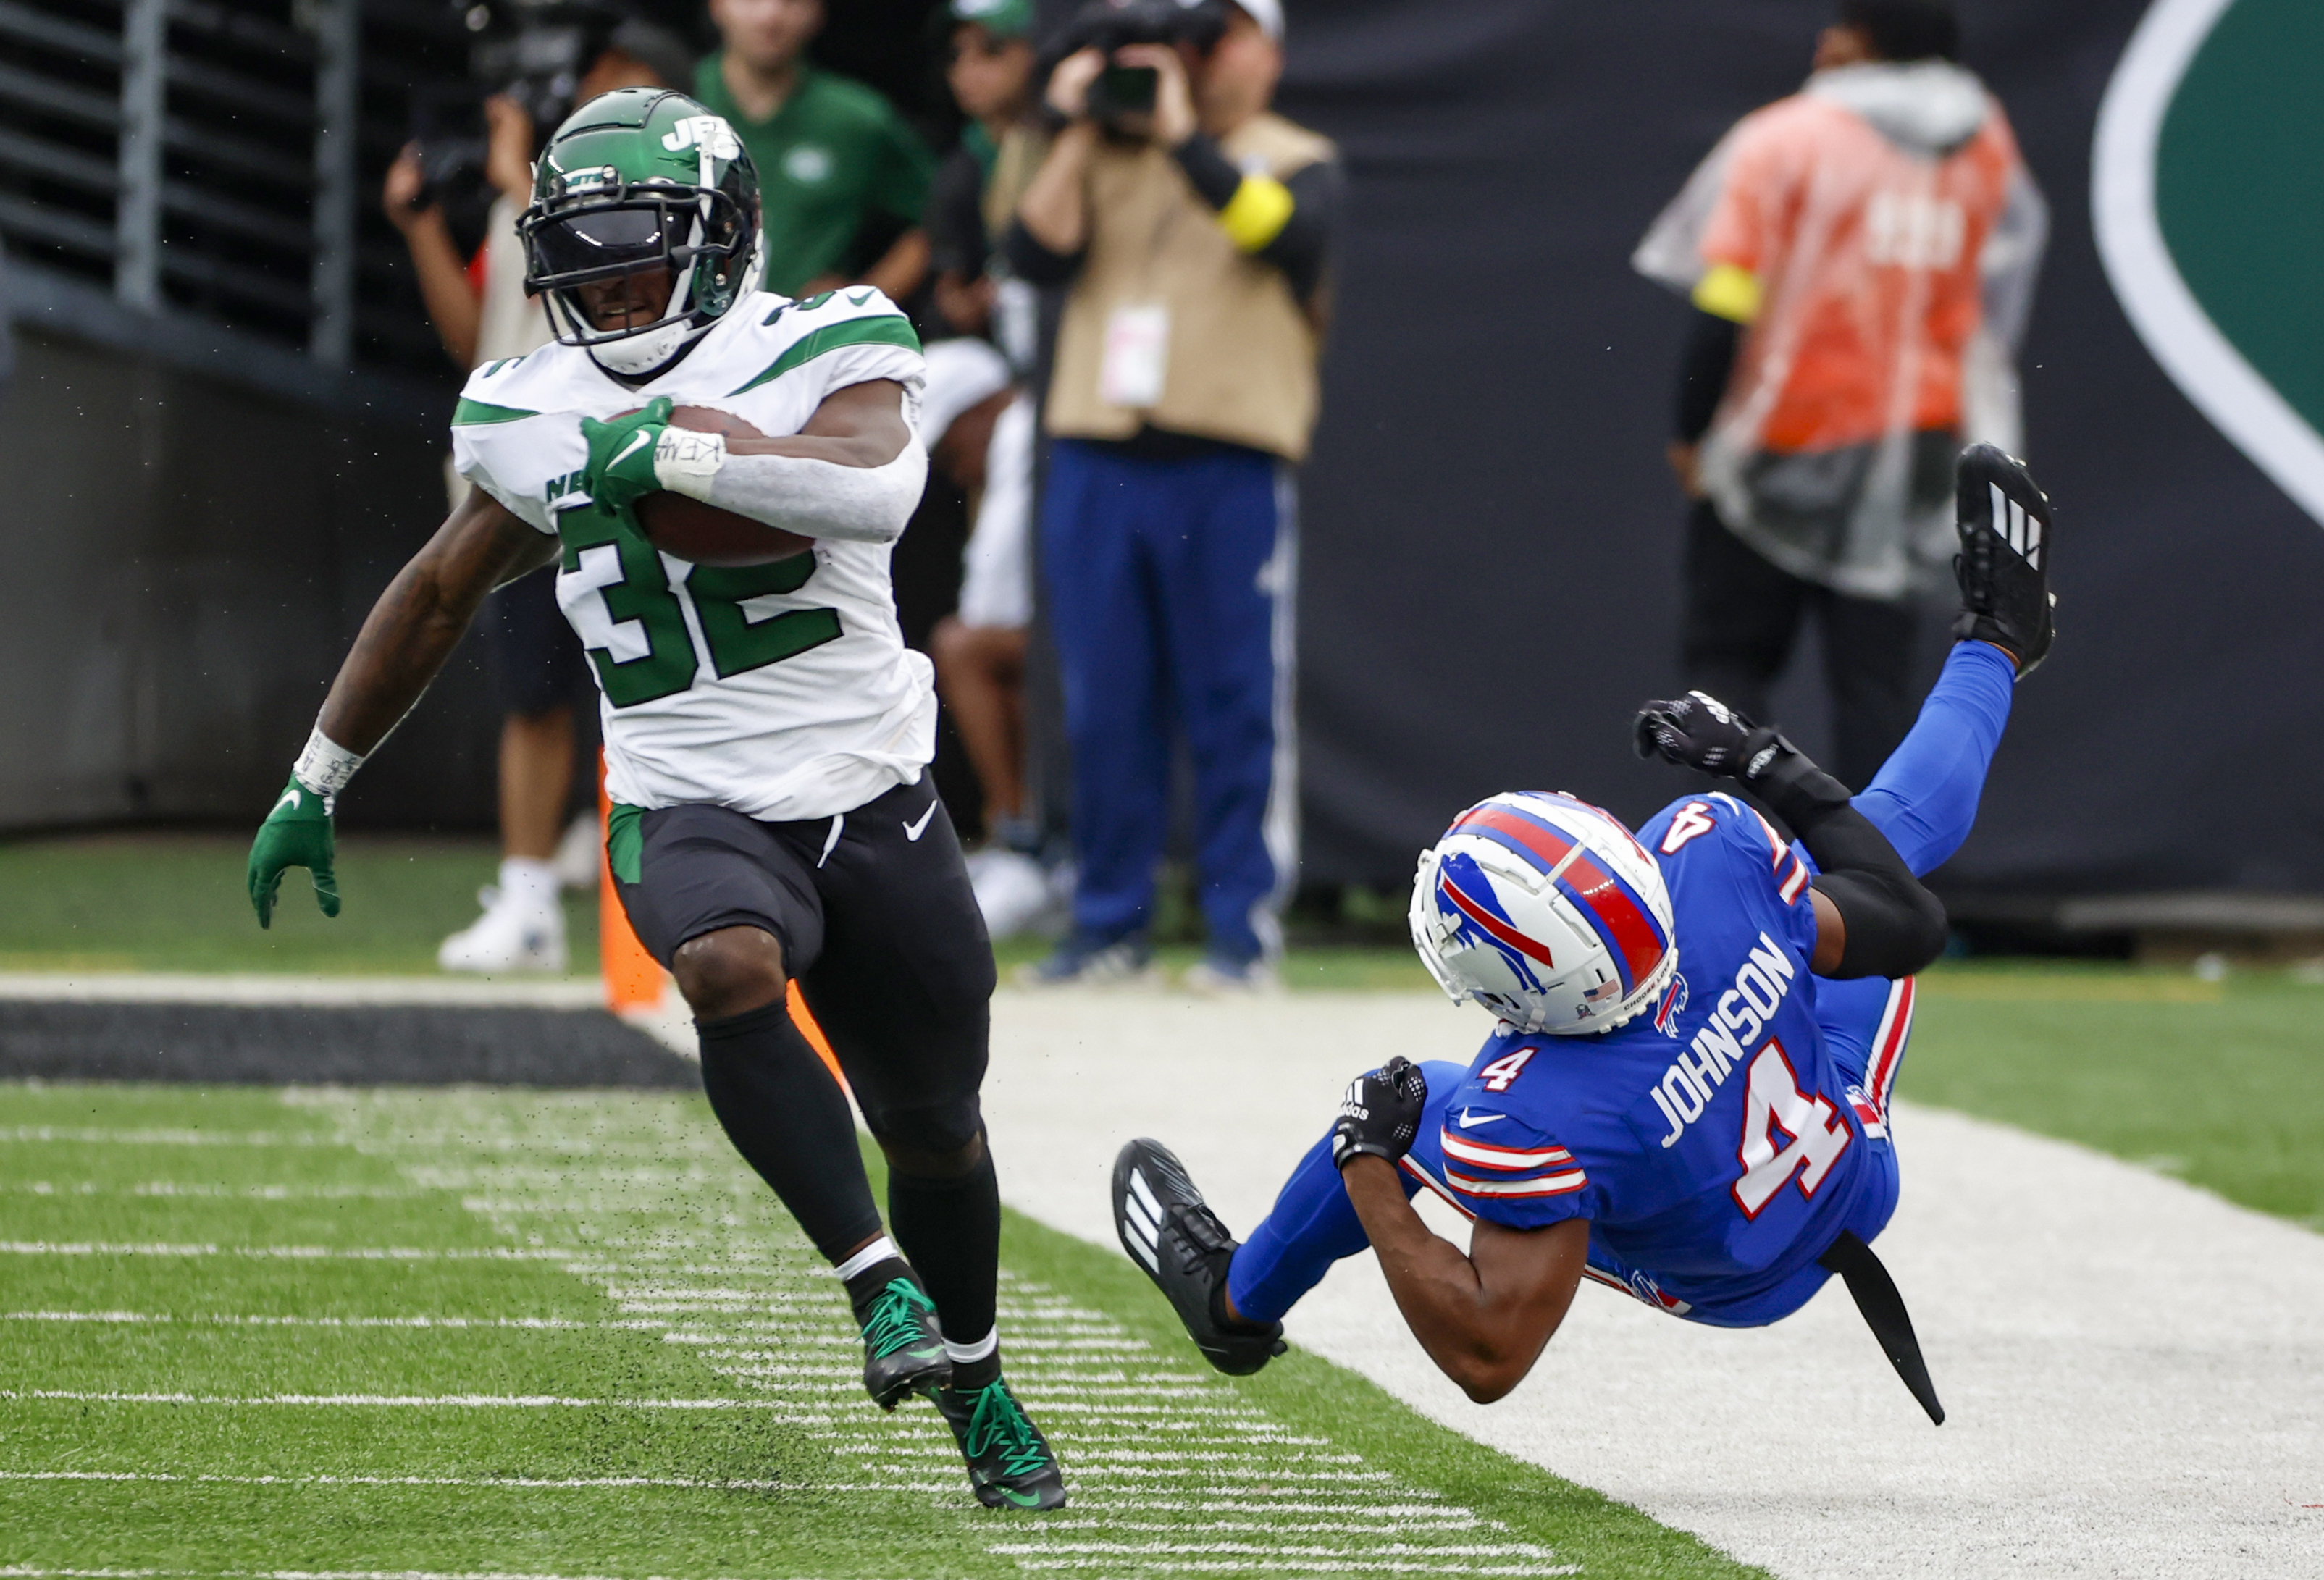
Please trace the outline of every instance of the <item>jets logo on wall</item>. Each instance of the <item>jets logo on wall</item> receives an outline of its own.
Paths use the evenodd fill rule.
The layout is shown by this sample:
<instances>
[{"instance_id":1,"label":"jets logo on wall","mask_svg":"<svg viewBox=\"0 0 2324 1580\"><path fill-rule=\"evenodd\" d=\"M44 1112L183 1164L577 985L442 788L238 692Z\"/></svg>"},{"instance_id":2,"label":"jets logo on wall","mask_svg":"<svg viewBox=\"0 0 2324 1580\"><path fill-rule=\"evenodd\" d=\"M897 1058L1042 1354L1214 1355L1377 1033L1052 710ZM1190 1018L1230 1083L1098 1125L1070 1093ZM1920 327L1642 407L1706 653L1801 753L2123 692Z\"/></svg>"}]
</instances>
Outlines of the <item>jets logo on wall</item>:
<instances>
[{"instance_id":1,"label":"jets logo on wall","mask_svg":"<svg viewBox=\"0 0 2324 1580\"><path fill-rule=\"evenodd\" d=\"M2324 103L2313 70L2324 53L2324 6L2316 0L2155 0L2126 48L2099 113L2094 153L2093 210L2099 251L2113 286L2150 352L2199 409L2310 514L2324 523L2324 293L2317 283L2317 260L2324 255L2324 212L2311 199L2311 173L2324 138Z\"/></svg>"}]
</instances>

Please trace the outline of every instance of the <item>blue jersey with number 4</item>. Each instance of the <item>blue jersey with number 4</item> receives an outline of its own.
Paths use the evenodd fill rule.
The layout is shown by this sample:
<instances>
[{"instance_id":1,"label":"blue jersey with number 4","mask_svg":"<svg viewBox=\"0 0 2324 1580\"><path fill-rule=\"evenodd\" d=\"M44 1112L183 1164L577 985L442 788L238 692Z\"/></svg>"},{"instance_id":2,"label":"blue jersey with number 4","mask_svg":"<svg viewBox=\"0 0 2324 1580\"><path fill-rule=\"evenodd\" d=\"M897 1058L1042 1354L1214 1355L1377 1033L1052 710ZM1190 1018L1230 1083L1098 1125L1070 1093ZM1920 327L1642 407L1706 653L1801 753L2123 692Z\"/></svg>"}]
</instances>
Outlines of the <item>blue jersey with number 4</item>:
<instances>
[{"instance_id":1,"label":"blue jersey with number 4","mask_svg":"<svg viewBox=\"0 0 2324 1580\"><path fill-rule=\"evenodd\" d=\"M1815 1262L1845 1227L1871 1238L1894 1206L1895 1172L1885 1130L1831 1052L1818 1023L1817 983L1808 971L1816 937L1808 866L1754 810L1725 795L1676 801L1638 831L1663 872L1673 903L1679 976L1654 1010L1606 1034L1571 1038L1506 1032L1488 1042L1444 1110L1441 1132L1416 1150L1459 1208L1489 1222L1528 1230L1578 1217L1591 1222L1591 1273L1665 1309L1715 1325L1753 1326L1789 1314L1823 1281Z\"/></svg>"}]
</instances>

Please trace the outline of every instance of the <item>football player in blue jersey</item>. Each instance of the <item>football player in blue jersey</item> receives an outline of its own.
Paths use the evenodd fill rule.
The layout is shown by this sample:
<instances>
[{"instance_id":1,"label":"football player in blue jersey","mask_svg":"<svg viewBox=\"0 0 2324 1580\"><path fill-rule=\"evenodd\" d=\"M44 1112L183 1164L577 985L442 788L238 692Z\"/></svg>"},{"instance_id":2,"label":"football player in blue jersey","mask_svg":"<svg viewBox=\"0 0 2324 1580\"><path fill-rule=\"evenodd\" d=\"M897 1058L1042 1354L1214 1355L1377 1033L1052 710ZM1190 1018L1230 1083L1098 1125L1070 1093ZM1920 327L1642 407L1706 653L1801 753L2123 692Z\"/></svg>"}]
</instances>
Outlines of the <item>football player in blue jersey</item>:
<instances>
[{"instance_id":1,"label":"football player in blue jersey","mask_svg":"<svg viewBox=\"0 0 2324 1580\"><path fill-rule=\"evenodd\" d=\"M1839 1272L1914 1395L1942 1421L1899 1296L1868 1248L1895 1209L1899 1176L1886 1110L1912 1019L1913 975L1939 955L1947 937L1942 906L1918 881L1965 840L2016 682L2052 646L2048 502L2018 462L1980 445L1959 461L1960 638L1911 733L1862 795L1853 795L1784 739L1699 693L1640 712L1638 749L1741 785L1757 804L1718 791L1678 799L1637 831L1563 794L1506 793L1468 810L1420 860L1410 919L1416 950L1448 995L1489 1007L1500 1022L1470 1066L1396 1061L1353 1081L1330 1133L1298 1163L1267 1217L1238 1245L1167 1147L1141 1138L1122 1149L1113 1176L1114 1217L1124 1246L1165 1291L1204 1354L1223 1373L1248 1373L1284 1349L1280 1318L1338 1261L1370 1245L1413 1334L1444 1373L1480 1403L1502 1398L1528 1373L1586 1276L1688 1320L1726 1327L1765 1326L1796 1310ZM1425 1188L1474 1220L1469 1253L1432 1234L1409 1203Z\"/></svg>"}]
</instances>

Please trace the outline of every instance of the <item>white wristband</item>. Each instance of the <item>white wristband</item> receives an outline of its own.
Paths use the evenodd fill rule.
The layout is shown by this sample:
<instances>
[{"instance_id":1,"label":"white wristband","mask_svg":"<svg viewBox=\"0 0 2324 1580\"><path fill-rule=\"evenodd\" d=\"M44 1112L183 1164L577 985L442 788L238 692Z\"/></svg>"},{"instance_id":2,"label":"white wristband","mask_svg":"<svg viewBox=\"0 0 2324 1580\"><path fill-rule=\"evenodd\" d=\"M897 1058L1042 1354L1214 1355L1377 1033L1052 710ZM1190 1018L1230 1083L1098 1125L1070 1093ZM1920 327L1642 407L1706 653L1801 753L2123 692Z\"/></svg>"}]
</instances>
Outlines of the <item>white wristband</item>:
<instances>
[{"instance_id":1,"label":"white wristband","mask_svg":"<svg viewBox=\"0 0 2324 1580\"><path fill-rule=\"evenodd\" d=\"M724 436L714 432L701 432L671 426L665 428L655 450L654 462L656 479L662 488L706 502L710 500L712 483L725 463L727 454Z\"/></svg>"},{"instance_id":2,"label":"white wristband","mask_svg":"<svg viewBox=\"0 0 2324 1580\"><path fill-rule=\"evenodd\" d=\"M325 800L327 812L364 759L363 755L351 752L330 740L317 726L293 767L292 776L305 789Z\"/></svg>"}]
</instances>

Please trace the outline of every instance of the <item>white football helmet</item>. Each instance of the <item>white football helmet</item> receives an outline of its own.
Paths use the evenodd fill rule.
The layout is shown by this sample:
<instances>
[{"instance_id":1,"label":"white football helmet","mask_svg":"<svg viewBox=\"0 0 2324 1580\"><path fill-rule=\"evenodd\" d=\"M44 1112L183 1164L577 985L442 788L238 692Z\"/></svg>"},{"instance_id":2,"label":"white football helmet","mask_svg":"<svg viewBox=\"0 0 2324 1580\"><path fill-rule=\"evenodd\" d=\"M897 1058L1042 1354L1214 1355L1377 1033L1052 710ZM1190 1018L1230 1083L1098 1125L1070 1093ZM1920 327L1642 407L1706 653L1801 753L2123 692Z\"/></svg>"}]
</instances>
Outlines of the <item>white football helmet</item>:
<instances>
[{"instance_id":1,"label":"white football helmet","mask_svg":"<svg viewBox=\"0 0 2324 1580\"><path fill-rule=\"evenodd\" d=\"M1670 897L1657 865L1625 826L1602 810L1562 793L1517 792L1498 795L1467 810L1420 859L1409 914L1416 950L1437 982L1455 1002L1473 999L1522 1032L1575 1036L1611 1030L1653 1006L1671 981L1679 960Z\"/></svg>"}]
</instances>

